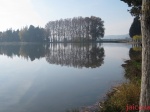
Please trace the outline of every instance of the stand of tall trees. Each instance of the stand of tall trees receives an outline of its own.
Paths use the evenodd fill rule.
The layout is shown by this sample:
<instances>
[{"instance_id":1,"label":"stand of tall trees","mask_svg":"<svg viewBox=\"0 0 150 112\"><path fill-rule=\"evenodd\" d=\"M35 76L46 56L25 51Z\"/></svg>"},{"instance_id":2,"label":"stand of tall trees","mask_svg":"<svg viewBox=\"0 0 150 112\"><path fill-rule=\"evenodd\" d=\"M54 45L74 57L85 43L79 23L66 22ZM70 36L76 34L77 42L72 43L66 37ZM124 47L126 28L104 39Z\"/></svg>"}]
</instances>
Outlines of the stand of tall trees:
<instances>
[{"instance_id":1,"label":"stand of tall trees","mask_svg":"<svg viewBox=\"0 0 150 112\"><path fill-rule=\"evenodd\" d=\"M55 21L51 21L46 24L45 28L49 36L50 42L78 42L91 41L95 41L100 38L104 36L104 23L101 18L93 16L89 17L84 17L86 18L80 17L75 17L71 19L62 19Z\"/></svg>"},{"instance_id":2,"label":"stand of tall trees","mask_svg":"<svg viewBox=\"0 0 150 112\"><path fill-rule=\"evenodd\" d=\"M45 28L35 27L32 25L28 26L30 27L25 27L20 30L16 30L9 29L3 32L0 32L0 42L86 42L95 41L103 37L104 35L104 23L101 18L93 16L89 17L84 17L86 18L80 17L75 17L71 19L62 19L54 21L51 21L46 24Z\"/></svg>"}]
</instances>

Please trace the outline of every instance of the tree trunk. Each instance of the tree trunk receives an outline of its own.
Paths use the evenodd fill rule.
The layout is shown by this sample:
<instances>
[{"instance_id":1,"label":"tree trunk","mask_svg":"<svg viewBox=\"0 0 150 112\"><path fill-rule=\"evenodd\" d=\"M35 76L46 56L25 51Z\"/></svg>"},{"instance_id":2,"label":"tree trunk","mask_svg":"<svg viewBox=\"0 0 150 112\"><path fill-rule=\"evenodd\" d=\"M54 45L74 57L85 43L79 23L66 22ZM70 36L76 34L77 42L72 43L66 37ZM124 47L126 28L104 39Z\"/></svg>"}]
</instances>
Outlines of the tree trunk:
<instances>
[{"instance_id":1,"label":"tree trunk","mask_svg":"<svg viewBox=\"0 0 150 112\"><path fill-rule=\"evenodd\" d=\"M142 2L142 18L141 22L142 38L142 76L141 87L140 104L140 111L138 112L150 112L150 110L148 110L144 108L141 107L145 106L143 107L150 106L150 0L142 0L143 4Z\"/></svg>"}]
</instances>

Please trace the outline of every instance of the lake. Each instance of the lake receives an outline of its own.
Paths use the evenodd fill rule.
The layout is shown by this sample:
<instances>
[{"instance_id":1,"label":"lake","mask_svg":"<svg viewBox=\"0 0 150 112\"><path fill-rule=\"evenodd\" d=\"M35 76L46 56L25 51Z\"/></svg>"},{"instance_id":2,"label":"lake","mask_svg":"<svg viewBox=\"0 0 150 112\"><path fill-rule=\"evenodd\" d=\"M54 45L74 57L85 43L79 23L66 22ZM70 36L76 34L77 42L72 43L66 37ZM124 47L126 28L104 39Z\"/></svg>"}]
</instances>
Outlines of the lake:
<instances>
[{"instance_id":1,"label":"lake","mask_svg":"<svg viewBox=\"0 0 150 112\"><path fill-rule=\"evenodd\" d=\"M0 112L66 112L66 110L74 109L95 104L98 101L103 98L108 91L112 86L121 82L125 81L124 74L124 70L121 65L124 63L124 60L129 59L129 50L132 46L124 43L115 43L81 44L30 44L23 43L21 44L0 44Z\"/></svg>"}]
</instances>

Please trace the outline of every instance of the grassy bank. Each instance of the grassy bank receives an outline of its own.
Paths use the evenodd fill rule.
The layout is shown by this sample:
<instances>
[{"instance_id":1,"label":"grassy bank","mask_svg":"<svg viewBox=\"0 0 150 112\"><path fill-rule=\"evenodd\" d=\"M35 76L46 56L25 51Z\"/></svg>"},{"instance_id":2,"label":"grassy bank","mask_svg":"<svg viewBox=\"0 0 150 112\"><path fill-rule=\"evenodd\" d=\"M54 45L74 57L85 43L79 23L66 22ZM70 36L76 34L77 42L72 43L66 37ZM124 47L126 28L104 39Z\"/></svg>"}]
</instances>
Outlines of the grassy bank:
<instances>
[{"instance_id":1,"label":"grassy bank","mask_svg":"<svg viewBox=\"0 0 150 112\"><path fill-rule=\"evenodd\" d=\"M100 105L101 107L101 111L99 112L126 112L126 109L131 105L137 105L138 107L140 94L141 75L141 49L139 48L131 48L129 53L130 59L130 60L125 61L125 64L121 65L124 67L125 71L125 76L128 81L127 82L122 84L118 86L113 88L113 90L109 93L108 93L103 103L102 101ZM136 110L132 109L128 112L136 112L134 111Z\"/></svg>"},{"instance_id":2,"label":"grassy bank","mask_svg":"<svg viewBox=\"0 0 150 112\"><path fill-rule=\"evenodd\" d=\"M138 106L139 104L140 91L141 79L141 48L139 47L133 47L135 48L131 48L129 52L130 60L126 60L125 62L126 63L121 66L123 66L125 71L124 76L127 80L127 82L125 83L123 83L115 87L113 87L111 91L107 93L107 94L104 100L97 105L97 107L93 109L93 107L91 108L86 108L81 110L77 110L67 111L68 112L135 112L138 110L131 109L128 111L126 111L128 107L134 105Z\"/></svg>"}]
</instances>

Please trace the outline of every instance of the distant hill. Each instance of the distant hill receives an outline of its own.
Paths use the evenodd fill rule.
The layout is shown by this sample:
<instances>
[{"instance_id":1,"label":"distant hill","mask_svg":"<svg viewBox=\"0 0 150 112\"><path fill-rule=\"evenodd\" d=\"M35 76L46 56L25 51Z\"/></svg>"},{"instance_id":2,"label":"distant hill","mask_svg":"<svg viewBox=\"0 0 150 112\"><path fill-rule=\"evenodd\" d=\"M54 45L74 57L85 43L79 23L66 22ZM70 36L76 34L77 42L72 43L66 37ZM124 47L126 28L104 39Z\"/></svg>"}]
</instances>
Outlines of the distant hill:
<instances>
[{"instance_id":1,"label":"distant hill","mask_svg":"<svg viewBox=\"0 0 150 112\"><path fill-rule=\"evenodd\" d=\"M130 38L129 34L124 34L126 35L107 35L102 38L103 39L121 39Z\"/></svg>"}]
</instances>

